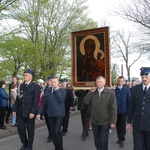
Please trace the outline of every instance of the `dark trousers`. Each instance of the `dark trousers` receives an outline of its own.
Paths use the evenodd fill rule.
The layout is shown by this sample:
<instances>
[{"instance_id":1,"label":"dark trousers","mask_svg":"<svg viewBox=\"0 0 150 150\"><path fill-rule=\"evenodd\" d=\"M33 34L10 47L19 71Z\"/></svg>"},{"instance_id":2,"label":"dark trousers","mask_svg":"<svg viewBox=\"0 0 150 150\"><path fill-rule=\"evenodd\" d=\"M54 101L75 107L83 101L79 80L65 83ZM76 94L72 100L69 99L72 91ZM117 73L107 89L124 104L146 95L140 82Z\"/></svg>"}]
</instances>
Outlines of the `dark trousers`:
<instances>
[{"instance_id":1,"label":"dark trousers","mask_svg":"<svg viewBox=\"0 0 150 150\"><path fill-rule=\"evenodd\" d=\"M9 105L6 116L6 121L8 121L11 114L12 113L12 109L10 105Z\"/></svg>"},{"instance_id":2,"label":"dark trousers","mask_svg":"<svg viewBox=\"0 0 150 150\"><path fill-rule=\"evenodd\" d=\"M124 141L125 140L126 128L126 116L128 115L124 114L117 114L117 121L116 126L118 139Z\"/></svg>"},{"instance_id":3,"label":"dark trousers","mask_svg":"<svg viewBox=\"0 0 150 150\"><path fill-rule=\"evenodd\" d=\"M95 145L97 150L108 150L108 145L109 131L109 125L98 125L92 124L92 126L94 138Z\"/></svg>"},{"instance_id":4,"label":"dark trousers","mask_svg":"<svg viewBox=\"0 0 150 150\"><path fill-rule=\"evenodd\" d=\"M17 126L18 132L20 139L23 144L24 145L29 147L30 149L31 150L32 150L32 148L34 137L35 122L35 118L31 119L22 117L17 117Z\"/></svg>"},{"instance_id":5,"label":"dark trousers","mask_svg":"<svg viewBox=\"0 0 150 150\"><path fill-rule=\"evenodd\" d=\"M53 143L55 147L55 150L63 150L63 141L61 133L61 127L63 119L63 117L49 117L48 119L50 127L50 132Z\"/></svg>"},{"instance_id":6,"label":"dark trousers","mask_svg":"<svg viewBox=\"0 0 150 150\"><path fill-rule=\"evenodd\" d=\"M88 133L89 128L90 116L90 112L87 112L87 110L84 110L84 109L80 111L81 115L81 119L82 123L83 131L82 135L87 135Z\"/></svg>"},{"instance_id":7,"label":"dark trousers","mask_svg":"<svg viewBox=\"0 0 150 150\"><path fill-rule=\"evenodd\" d=\"M134 145L134 149L132 150L150 150L150 131L140 131L139 129L133 128L133 135Z\"/></svg>"},{"instance_id":8,"label":"dark trousers","mask_svg":"<svg viewBox=\"0 0 150 150\"><path fill-rule=\"evenodd\" d=\"M0 126L3 127L4 125L4 121L6 114L6 107L0 107Z\"/></svg>"},{"instance_id":9,"label":"dark trousers","mask_svg":"<svg viewBox=\"0 0 150 150\"><path fill-rule=\"evenodd\" d=\"M48 117L47 113L44 113L46 125L47 125L48 133L48 138L52 138L50 136L50 127L48 119Z\"/></svg>"},{"instance_id":10,"label":"dark trousers","mask_svg":"<svg viewBox=\"0 0 150 150\"><path fill-rule=\"evenodd\" d=\"M71 109L67 108L65 110L65 117L63 119L62 126L63 128L62 127L62 132L67 132L68 131L69 119L70 110Z\"/></svg>"}]
</instances>

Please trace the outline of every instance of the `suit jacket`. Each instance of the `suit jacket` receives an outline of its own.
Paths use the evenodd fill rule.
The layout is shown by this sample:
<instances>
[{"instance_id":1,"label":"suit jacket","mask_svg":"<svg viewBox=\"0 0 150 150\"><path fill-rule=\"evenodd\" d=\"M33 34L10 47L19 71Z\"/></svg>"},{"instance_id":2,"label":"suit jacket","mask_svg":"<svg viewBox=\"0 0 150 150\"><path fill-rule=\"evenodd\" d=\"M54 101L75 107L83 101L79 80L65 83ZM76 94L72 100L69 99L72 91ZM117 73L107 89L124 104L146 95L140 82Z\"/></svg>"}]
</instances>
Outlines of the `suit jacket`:
<instances>
[{"instance_id":1,"label":"suit jacket","mask_svg":"<svg viewBox=\"0 0 150 150\"><path fill-rule=\"evenodd\" d=\"M117 113L120 114L126 113L127 114L129 102L130 100L131 93L129 88L125 86L123 86L121 90L117 87L115 89L115 93L117 101Z\"/></svg>"},{"instance_id":2,"label":"suit jacket","mask_svg":"<svg viewBox=\"0 0 150 150\"><path fill-rule=\"evenodd\" d=\"M46 112L49 118L50 117L64 117L65 115L65 104L64 104L66 96L66 91L67 90L63 89L56 90L52 92L52 87L51 87L46 90L44 95L43 98L41 105L38 111L38 114L40 114L44 113L45 109L46 111Z\"/></svg>"},{"instance_id":3,"label":"suit jacket","mask_svg":"<svg viewBox=\"0 0 150 150\"><path fill-rule=\"evenodd\" d=\"M17 113L17 116L24 117L29 117L29 113L36 114L37 110L37 107L40 96L40 86L37 84L33 82L30 82L29 85L26 86L25 83L24 83L20 85L20 90L19 88L18 93L15 105L13 109L13 111Z\"/></svg>"},{"instance_id":4,"label":"suit jacket","mask_svg":"<svg viewBox=\"0 0 150 150\"><path fill-rule=\"evenodd\" d=\"M129 106L129 110L128 114L127 123L132 123L133 127L134 127L140 130L145 131L150 131L150 87L144 95L143 88L142 84L140 84L135 86L131 89L131 100Z\"/></svg>"},{"instance_id":5,"label":"suit jacket","mask_svg":"<svg viewBox=\"0 0 150 150\"><path fill-rule=\"evenodd\" d=\"M70 89L66 89L66 93L65 104L65 108L69 110L70 107L73 107L73 100L74 102L73 91Z\"/></svg>"}]
</instances>

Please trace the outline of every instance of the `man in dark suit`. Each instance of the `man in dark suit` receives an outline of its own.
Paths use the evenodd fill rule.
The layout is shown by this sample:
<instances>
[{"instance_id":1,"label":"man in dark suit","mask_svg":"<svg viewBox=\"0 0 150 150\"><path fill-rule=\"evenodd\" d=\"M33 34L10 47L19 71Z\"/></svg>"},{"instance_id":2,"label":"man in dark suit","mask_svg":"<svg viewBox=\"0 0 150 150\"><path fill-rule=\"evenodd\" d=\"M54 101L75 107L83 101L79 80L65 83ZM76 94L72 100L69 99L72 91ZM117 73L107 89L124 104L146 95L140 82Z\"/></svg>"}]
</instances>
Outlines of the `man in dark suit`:
<instances>
[{"instance_id":1,"label":"man in dark suit","mask_svg":"<svg viewBox=\"0 0 150 150\"><path fill-rule=\"evenodd\" d=\"M50 128L48 120L47 110L45 110L44 113L45 121L47 126L48 132L47 143L50 143L52 140L50 136ZM45 94L48 89L51 88L51 80L53 77L52 76L48 76L47 80L47 84L44 90L44 94ZM43 95L43 96L44 96L45 95Z\"/></svg>"},{"instance_id":2,"label":"man in dark suit","mask_svg":"<svg viewBox=\"0 0 150 150\"><path fill-rule=\"evenodd\" d=\"M40 96L40 86L33 82L32 83L33 73L31 70L27 69L24 73L24 83L20 85L20 87L18 90L18 95L17 97L15 106L13 110L13 116L17 116L17 127L20 138L23 145L20 150L32 150L32 148L34 137L34 136L35 116L37 111L37 107ZM26 134L26 129L28 134L27 136Z\"/></svg>"},{"instance_id":3,"label":"man in dark suit","mask_svg":"<svg viewBox=\"0 0 150 150\"><path fill-rule=\"evenodd\" d=\"M141 74L140 72L142 83L135 86L131 89L131 100L129 106L129 110L128 115L127 124L126 128L129 133L131 130L131 124L132 122L133 130L133 136L134 146L134 150L150 150L150 141L149 143L150 135L150 67L142 67L141 70Z\"/></svg>"},{"instance_id":4,"label":"man in dark suit","mask_svg":"<svg viewBox=\"0 0 150 150\"><path fill-rule=\"evenodd\" d=\"M128 87L124 86L124 78L123 76L119 76L117 79L117 87L115 89L115 93L117 101L117 124L116 122L117 135L118 139L117 144L119 144L122 148L124 145L126 130L126 120L128 107L131 94L130 89Z\"/></svg>"},{"instance_id":5,"label":"man in dark suit","mask_svg":"<svg viewBox=\"0 0 150 150\"><path fill-rule=\"evenodd\" d=\"M52 139L53 143L55 147L55 150L63 150L63 141L61 133L61 127L63 119L65 115L65 108L64 103L66 95L66 90L62 88L60 90L59 86L59 82L57 77L53 77L51 80L51 87L47 90L46 91L43 98L40 108L38 111L37 119L40 120L40 115L46 110L47 110L48 120L49 123L48 124L50 127L50 135Z\"/></svg>"},{"instance_id":6,"label":"man in dark suit","mask_svg":"<svg viewBox=\"0 0 150 150\"><path fill-rule=\"evenodd\" d=\"M91 116L90 113L91 115L90 110L90 103L89 105L85 105L83 102L85 96L88 92L90 90L77 90L73 93L78 97L78 101L77 106L78 110L80 110L82 125L82 129L83 129L81 137L84 141L85 140L89 134L88 131L89 131L90 117Z\"/></svg>"},{"instance_id":7,"label":"man in dark suit","mask_svg":"<svg viewBox=\"0 0 150 150\"><path fill-rule=\"evenodd\" d=\"M67 88L68 80L66 78L62 78L64 79L61 79L61 87L65 89L66 91L65 106L65 117L63 118L62 129L62 136L65 136L66 132L68 132L69 118L70 111L73 110L73 100L74 102L73 92L68 86Z\"/></svg>"}]
</instances>

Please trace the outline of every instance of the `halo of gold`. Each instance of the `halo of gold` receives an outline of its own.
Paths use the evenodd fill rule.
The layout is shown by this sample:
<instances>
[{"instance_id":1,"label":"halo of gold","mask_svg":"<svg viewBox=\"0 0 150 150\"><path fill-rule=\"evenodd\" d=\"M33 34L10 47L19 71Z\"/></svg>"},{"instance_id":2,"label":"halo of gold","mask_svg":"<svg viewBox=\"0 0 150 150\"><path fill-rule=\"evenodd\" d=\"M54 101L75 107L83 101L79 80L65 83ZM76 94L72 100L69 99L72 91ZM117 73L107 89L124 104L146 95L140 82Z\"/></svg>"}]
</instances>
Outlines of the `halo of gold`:
<instances>
[{"instance_id":1,"label":"halo of gold","mask_svg":"<svg viewBox=\"0 0 150 150\"><path fill-rule=\"evenodd\" d=\"M92 39L95 43L95 49L94 54L94 58L97 59L97 52L98 52L100 48L100 44L98 38L92 35L87 35L89 36L84 37L81 42L80 45L80 51L82 55L86 55L85 54L84 44L87 39Z\"/></svg>"},{"instance_id":2,"label":"halo of gold","mask_svg":"<svg viewBox=\"0 0 150 150\"><path fill-rule=\"evenodd\" d=\"M101 53L101 55L100 59L103 59L105 54L104 53L103 51L99 49L96 53L95 55L97 56L98 53ZM95 52L94 51L94 53L95 53Z\"/></svg>"}]
</instances>

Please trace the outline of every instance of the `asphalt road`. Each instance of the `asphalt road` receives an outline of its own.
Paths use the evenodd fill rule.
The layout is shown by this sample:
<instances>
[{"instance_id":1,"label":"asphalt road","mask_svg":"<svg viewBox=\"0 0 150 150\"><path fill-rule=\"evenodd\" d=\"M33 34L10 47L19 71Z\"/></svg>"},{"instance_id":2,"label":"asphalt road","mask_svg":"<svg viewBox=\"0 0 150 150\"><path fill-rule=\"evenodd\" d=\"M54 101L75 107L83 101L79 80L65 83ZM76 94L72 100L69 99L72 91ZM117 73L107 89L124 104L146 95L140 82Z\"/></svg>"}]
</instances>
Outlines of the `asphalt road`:
<instances>
[{"instance_id":1,"label":"asphalt road","mask_svg":"<svg viewBox=\"0 0 150 150\"><path fill-rule=\"evenodd\" d=\"M80 115L75 116L70 118L69 130L65 137L63 137L64 149L65 150L96 150L94 145L93 134L91 130L89 134L89 135L85 141L84 142L81 138L81 132L82 132ZM35 131L35 138L33 148L33 150L54 150L54 148L53 143L47 143L46 140L48 133L47 135L47 130L46 126L42 126L44 127L37 128ZM124 148L120 148L118 144L116 144L117 138L115 129L113 129L111 134L109 134L109 150L133 150L132 133L127 133L126 138L125 144ZM18 136L19 135L14 135L6 138L0 139L0 150L19 150L22 145Z\"/></svg>"}]
</instances>

